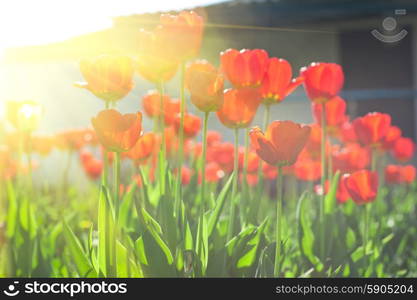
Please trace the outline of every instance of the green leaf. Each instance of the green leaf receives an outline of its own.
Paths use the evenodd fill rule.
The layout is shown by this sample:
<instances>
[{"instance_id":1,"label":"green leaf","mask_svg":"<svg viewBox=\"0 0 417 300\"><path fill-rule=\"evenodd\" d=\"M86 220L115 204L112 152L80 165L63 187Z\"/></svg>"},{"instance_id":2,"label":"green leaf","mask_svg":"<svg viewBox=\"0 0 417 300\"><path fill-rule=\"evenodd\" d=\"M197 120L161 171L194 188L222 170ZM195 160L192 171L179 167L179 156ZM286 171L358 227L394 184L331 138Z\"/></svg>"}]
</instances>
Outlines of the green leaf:
<instances>
[{"instance_id":1,"label":"green leaf","mask_svg":"<svg viewBox=\"0 0 417 300\"><path fill-rule=\"evenodd\" d=\"M169 248L165 242L162 238L162 231L161 227L157 221L141 206L139 201L136 197L135 205L136 203L136 209L138 214L139 220L156 243L165 255L166 261L168 265L172 265L174 260L171 252ZM145 238L144 236L144 245L147 246Z\"/></svg>"},{"instance_id":2,"label":"green leaf","mask_svg":"<svg viewBox=\"0 0 417 300\"><path fill-rule=\"evenodd\" d=\"M356 243L356 236L354 231L349 227L348 226L346 233L346 245L348 249L353 249Z\"/></svg>"},{"instance_id":3,"label":"green leaf","mask_svg":"<svg viewBox=\"0 0 417 300\"><path fill-rule=\"evenodd\" d=\"M36 221L33 210L33 206L31 204L29 199L25 198L22 202L19 209L20 224L25 231L29 233L30 239L34 239L36 235L37 231L37 226Z\"/></svg>"},{"instance_id":4,"label":"green leaf","mask_svg":"<svg viewBox=\"0 0 417 300\"><path fill-rule=\"evenodd\" d=\"M6 219L7 221L7 235L10 239L15 234L17 225L16 220L18 220L17 215L17 201L15 191L12 182L8 179L6 182L7 188L8 210Z\"/></svg>"},{"instance_id":5,"label":"green leaf","mask_svg":"<svg viewBox=\"0 0 417 300\"><path fill-rule=\"evenodd\" d=\"M216 201L216 204L214 209L210 215L208 223L208 237L210 237L218 221L226 199L226 197L228 194L232 185L233 179L233 174L234 176L233 172L232 174L222 189Z\"/></svg>"},{"instance_id":6,"label":"green leaf","mask_svg":"<svg viewBox=\"0 0 417 300\"><path fill-rule=\"evenodd\" d=\"M79 277L97 277L97 273L88 259L82 248L81 244L73 232L68 226L64 220L63 225L63 231L65 239L72 257L76 266Z\"/></svg>"},{"instance_id":7,"label":"green leaf","mask_svg":"<svg viewBox=\"0 0 417 300\"><path fill-rule=\"evenodd\" d=\"M268 218L266 218L256 230L255 235L247 244L247 248L249 248L249 249L244 255L240 257L237 263L237 268L243 268L252 266L256 259L261 238L262 235L266 226Z\"/></svg>"},{"instance_id":8,"label":"green leaf","mask_svg":"<svg viewBox=\"0 0 417 300\"><path fill-rule=\"evenodd\" d=\"M204 215L199 218L198 228L197 226L196 251L199 258L200 258L202 270L202 275L204 275L207 268L208 260L208 232L206 219L206 215Z\"/></svg>"},{"instance_id":9,"label":"green leaf","mask_svg":"<svg viewBox=\"0 0 417 300\"><path fill-rule=\"evenodd\" d=\"M307 208L305 207L306 203L305 199L306 199L309 194L305 191L300 197L297 205L296 216L298 227L298 235L299 247L304 256L312 263L317 271L322 271L324 266L317 256L314 255L314 241L315 239L313 231L312 231Z\"/></svg>"},{"instance_id":10,"label":"green leaf","mask_svg":"<svg viewBox=\"0 0 417 300\"><path fill-rule=\"evenodd\" d=\"M108 191L106 187L102 185L99 198L98 226L99 241L98 246L98 254L99 274L106 276L110 276L111 268L113 260L115 253L114 245L113 241L115 240L114 233L114 220L113 215L111 209L111 205Z\"/></svg>"},{"instance_id":11,"label":"green leaf","mask_svg":"<svg viewBox=\"0 0 417 300\"><path fill-rule=\"evenodd\" d=\"M135 244L135 249L138 256L139 260L142 265L148 265L148 261L146 255L145 249L142 236L141 238L140 236L136 241Z\"/></svg>"},{"instance_id":12,"label":"green leaf","mask_svg":"<svg viewBox=\"0 0 417 300\"><path fill-rule=\"evenodd\" d=\"M336 203L336 195L339 183L340 173L340 171L337 171L333 177L332 180L329 191L328 192L325 197L324 208L324 213L327 214L333 214L335 205Z\"/></svg>"}]
</instances>

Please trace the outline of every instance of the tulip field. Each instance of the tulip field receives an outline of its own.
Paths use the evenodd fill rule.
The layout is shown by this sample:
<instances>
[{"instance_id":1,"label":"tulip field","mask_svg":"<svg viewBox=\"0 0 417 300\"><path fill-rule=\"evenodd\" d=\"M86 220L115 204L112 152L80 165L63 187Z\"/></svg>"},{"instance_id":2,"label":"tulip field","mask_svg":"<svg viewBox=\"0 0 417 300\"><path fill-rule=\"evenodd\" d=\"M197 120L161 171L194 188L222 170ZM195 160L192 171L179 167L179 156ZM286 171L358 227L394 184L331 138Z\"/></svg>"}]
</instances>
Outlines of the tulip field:
<instances>
[{"instance_id":1,"label":"tulip field","mask_svg":"<svg viewBox=\"0 0 417 300\"><path fill-rule=\"evenodd\" d=\"M345 79L342 65L331 62L314 62L298 71L292 69L291 62L260 49L226 49L219 54L219 65L198 58L204 31L204 19L192 10L175 14L161 14L159 23L151 30L137 30L137 55L107 54L81 59L79 66L79 81L67 83L81 94L89 94L103 105L99 114L91 113L91 123L82 128L57 131L51 136L36 132L48 108L41 105L41 99L12 99L5 103L5 115L0 124L0 277L311 277L417 277L417 196L416 169L412 164L415 148L414 140L404 135L388 113L370 112L362 116L349 116L342 92ZM290 120L276 120L269 109L278 106L296 89L305 91L305 101L311 104L312 124L300 124ZM154 83L154 90L143 92L137 110L122 115L117 106L132 91L135 76ZM51 181L37 170L53 150L69 164L50 171L55 180ZM85 189L80 189L71 180L71 155L88 178ZM175 76L180 77L177 94L169 95L164 87ZM221 132L209 129L209 117L216 119L224 126ZM264 122L256 124L253 117L262 113ZM144 129L144 119L153 126Z\"/></svg>"}]
</instances>

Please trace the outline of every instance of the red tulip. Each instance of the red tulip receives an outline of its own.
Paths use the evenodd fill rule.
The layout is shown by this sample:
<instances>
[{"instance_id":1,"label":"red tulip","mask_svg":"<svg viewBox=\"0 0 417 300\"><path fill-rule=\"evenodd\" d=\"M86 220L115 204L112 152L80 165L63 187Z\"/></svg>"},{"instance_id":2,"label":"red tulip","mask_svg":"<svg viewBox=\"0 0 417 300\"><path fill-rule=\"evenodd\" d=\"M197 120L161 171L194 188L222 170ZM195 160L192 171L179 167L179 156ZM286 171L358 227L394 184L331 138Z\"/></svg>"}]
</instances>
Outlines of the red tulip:
<instances>
[{"instance_id":1,"label":"red tulip","mask_svg":"<svg viewBox=\"0 0 417 300\"><path fill-rule=\"evenodd\" d=\"M338 185L336 193L336 199L338 203L342 204L347 202L351 197L347 190L345 185L343 181L343 177L341 177L338 183ZM326 181L325 186L325 193L327 194L330 188L330 184L329 181Z\"/></svg>"},{"instance_id":2,"label":"red tulip","mask_svg":"<svg viewBox=\"0 0 417 300\"><path fill-rule=\"evenodd\" d=\"M333 149L332 153L333 171L335 172L338 170L344 173L351 173L365 168L369 165L370 161L370 153L367 148L363 148L357 144L348 144L342 148L337 146Z\"/></svg>"},{"instance_id":3,"label":"red tulip","mask_svg":"<svg viewBox=\"0 0 417 300\"><path fill-rule=\"evenodd\" d=\"M253 172L257 172L259 165L259 159L258 155L254 152L252 151L250 151L246 154L248 155L247 160L247 172L249 173ZM245 150L242 146L239 150L239 158L238 156L239 169L243 170L245 162Z\"/></svg>"},{"instance_id":4,"label":"red tulip","mask_svg":"<svg viewBox=\"0 0 417 300\"><path fill-rule=\"evenodd\" d=\"M362 117L356 119L353 123L354 129L359 142L365 145L372 146L374 147L379 146L383 139L386 135L391 125L391 117L387 114L379 113L375 112L373 113L369 113Z\"/></svg>"},{"instance_id":5,"label":"red tulip","mask_svg":"<svg viewBox=\"0 0 417 300\"><path fill-rule=\"evenodd\" d=\"M218 164L214 162L211 162L206 165L205 174L205 178L206 182L216 183L217 182L222 178L224 177L225 173L222 169ZM202 180L201 176L201 173L199 175L198 182L200 185Z\"/></svg>"},{"instance_id":6,"label":"red tulip","mask_svg":"<svg viewBox=\"0 0 417 300\"><path fill-rule=\"evenodd\" d=\"M124 152L130 150L137 142L142 133L142 115L140 112L133 114L127 114L123 115L113 109L101 111L96 117L92 119L92 123L100 142L107 150L115 152Z\"/></svg>"},{"instance_id":7,"label":"red tulip","mask_svg":"<svg viewBox=\"0 0 417 300\"><path fill-rule=\"evenodd\" d=\"M216 111L223 105L223 93L224 81L223 77L214 66L204 60L200 60L190 64L187 68L185 76L185 83L188 90L190 91L192 103L200 110L204 112L209 112Z\"/></svg>"},{"instance_id":8,"label":"red tulip","mask_svg":"<svg viewBox=\"0 0 417 300\"><path fill-rule=\"evenodd\" d=\"M181 169L181 179L182 185L187 185L189 184L191 179L192 173L191 169L185 166L184 165Z\"/></svg>"},{"instance_id":9,"label":"red tulip","mask_svg":"<svg viewBox=\"0 0 417 300\"><path fill-rule=\"evenodd\" d=\"M102 55L96 58L88 60L86 59L81 61L80 66L81 71L87 83L76 83L76 86L88 89L90 91L99 98L105 101L118 101L127 95L133 87L133 65L132 61L129 57L123 56Z\"/></svg>"},{"instance_id":10,"label":"red tulip","mask_svg":"<svg viewBox=\"0 0 417 300\"><path fill-rule=\"evenodd\" d=\"M294 171L295 175L299 180L308 181L315 181L321 178L321 162L318 160L307 159L309 158L305 159L301 159L296 162L294 166Z\"/></svg>"},{"instance_id":11,"label":"red tulip","mask_svg":"<svg viewBox=\"0 0 417 300\"><path fill-rule=\"evenodd\" d=\"M312 63L309 67L305 67L301 69L301 75L304 79L304 87L306 91L307 95L311 101L318 103L324 103L328 101L339 94L344 82L344 76L342 68L340 65L333 63Z\"/></svg>"},{"instance_id":12,"label":"red tulip","mask_svg":"<svg viewBox=\"0 0 417 300\"><path fill-rule=\"evenodd\" d=\"M262 165L262 169L264 178L271 180L274 180L278 175L278 168L275 166L271 165L267 163L265 163Z\"/></svg>"},{"instance_id":13,"label":"red tulip","mask_svg":"<svg viewBox=\"0 0 417 300\"><path fill-rule=\"evenodd\" d=\"M305 126L289 121L274 121L269 126L265 135L258 127L253 128L250 133L251 141L256 152L260 158L269 164L281 166L290 165L294 164L299 154L307 142L310 134L311 129L309 126Z\"/></svg>"},{"instance_id":14,"label":"red tulip","mask_svg":"<svg viewBox=\"0 0 417 300\"><path fill-rule=\"evenodd\" d=\"M184 115L184 133L187 138L192 138L196 136L200 130L201 126L201 119L198 117L194 115L188 113ZM174 122L174 124L177 134L179 133L180 129L180 116L177 116L177 117Z\"/></svg>"},{"instance_id":15,"label":"red tulip","mask_svg":"<svg viewBox=\"0 0 417 300\"><path fill-rule=\"evenodd\" d=\"M348 192L356 204L360 205L372 202L374 201L377 195L378 185L378 173L366 170L361 170L355 172L351 174L347 174L343 176L343 182Z\"/></svg>"},{"instance_id":16,"label":"red tulip","mask_svg":"<svg viewBox=\"0 0 417 300\"><path fill-rule=\"evenodd\" d=\"M224 172L229 173L233 171L234 155L234 146L232 143L228 142L223 142L225 143L218 143L207 149L207 161L209 162L213 162L217 163Z\"/></svg>"},{"instance_id":17,"label":"red tulip","mask_svg":"<svg viewBox=\"0 0 417 300\"><path fill-rule=\"evenodd\" d=\"M388 150L392 148L394 145L397 139L401 137L402 131L401 133L401 129L396 126L391 126L388 130L386 134L382 139L381 143L384 150Z\"/></svg>"},{"instance_id":18,"label":"red tulip","mask_svg":"<svg viewBox=\"0 0 417 300\"><path fill-rule=\"evenodd\" d=\"M412 165L406 165L405 167L404 165L401 171L402 177L403 182L410 184L415 181L416 175L416 168Z\"/></svg>"},{"instance_id":19,"label":"red tulip","mask_svg":"<svg viewBox=\"0 0 417 300\"><path fill-rule=\"evenodd\" d=\"M339 128L337 138L338 136L339 140L345 143L356 143L357 141L357 137L354 128L353 124L349 121L347 120L342 124L341 124Z\"/></svg>"},{"instance_id":20,"label":"red tulip","mask_svg":"<svg viewBox=\"0 0 417 300\"><path fill-rule=\"evenodd\" d=\"M236 88L259 87L264 79L268 66L268 55L265 50L259 49L250 50L246 49L239 51L235 49L228 49L220 54L221 63L221 67L226 77L232 84Z\"/></svg>"},{"instance_id":21,"label":"red tulip","mask_svg":"<svg viewBox=\"0 0 417 300\"><path fill-rule=\"evenodd\" d=\"M387 165L385 168L385 179L387 183L392 184L398 184L402 182L401 177L401 170L402 166L398 165Z\"/></svg>"},{"instance_id":22,"label":"red tulip","mask_svg":"<svg viewBox=\"0 0 417 300\"><path fill-rule=\"evenodd\" d=\"M221 142L222 138L221 134L219 132L215 131L210 131L210 129L207 133L207 146L210 147L217 143Z\"/></svg>"},{"instance_id":23,"label":"red tulip","mask_svg":"<svg viewBox=\"0 0 417 300\"><path fill-rule=\"evenodd\" d=\"M337 96L325 103L321 103L313 102L312 105L313 115L315 120L317 124L322 124L321 116L322 114L322 105L325 105L326 109L326 124L329 128L330 132L336 133L335 128L339 126L344 123L347 119L346 112L346 102L341 97Z\"/></svg>"},{"instance_id":24,"label":"red tulip","mask_svg":"<svg viewBox=\"0 0 417 300\"><path fill-rule=\"evenodd\" d=\"M310 131L310 135L305 148L311 158L315 159L319 159L321 154L321 140L322 134L321 127L317 124L313 124L309 125L311 129Z\"/></svg>"},{"instance_id":25,"label":"red tulip","mask_svg":"<svg viewBox=\"0 0 417 300\"><path fill-rule=\"evenodd\" d=\"M94 180L100 177L101 173L102 173L103 165L102 161L97 159L89 152L83 151L80 155L80 157L82 164L84 170L89 177Z\"/></svg>"},{"instance_id":26,"label":"red tulip","mask_svg":"<svg viewBox=\"0 0 417 300\"><path fill-rule=\"evenodd\" d=\"M258 107L260 103L260 95L257 90L253 89L229 89L224 92L224 101L223 105L221 109L217 111L217 116L224 126L231 128L244 128L250 125L256 113Z\"/></svg>"},{"instance_id":27,"label":"red tulip","mask_svg":"<svg viewBox=\"0 0 417 300\"><path fill-rule=\"evenodd\" d=\"M412 159L414 155L415 149L415 144L412 139L404 137L401 137L396 140L392 149L392 154L394 158L401 162L406 162Z\"/></svg>"},{"instance_id":28,"label":"red tulip","mask_svg":"<svg viewBox=\"0 0 417 300\"><path fill-rule=\"evenodd\" d=\"M269 104L280 103L302 83L303 79L302 76L292 80L292 69L290 64L284 59L279 59L274 57L269 59L265 77L262 82L261 89L261 95L264 103Z\"/></svg>"}]
</instances>

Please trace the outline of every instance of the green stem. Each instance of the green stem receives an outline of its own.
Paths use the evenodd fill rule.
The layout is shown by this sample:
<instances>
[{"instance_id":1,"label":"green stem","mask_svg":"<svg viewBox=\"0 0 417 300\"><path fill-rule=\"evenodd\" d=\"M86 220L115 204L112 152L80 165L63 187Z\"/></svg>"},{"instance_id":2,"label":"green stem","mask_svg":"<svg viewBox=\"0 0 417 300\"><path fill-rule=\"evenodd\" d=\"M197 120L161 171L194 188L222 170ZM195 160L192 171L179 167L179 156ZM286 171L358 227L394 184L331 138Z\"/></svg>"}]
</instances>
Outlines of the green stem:
<instances>
[{"instance_id":1,"label":"green stem","mask_svg":"<svg viewBox=\"0 0 417 300\"><path fill-rule=\"evenodd\" d=\"M277 192L276 225L275 231L276 237L276 247L275 251L274 270L274 277L279 277L280 273L280 266L281 252L282 220L282 202L283 180L282 167L280 166L279 165L278 171L276 191Z\"/></svg>"},{"instance_id":2,"label":"green stem","mask_svg":"<svg viewBox=\"0 0 417 300\"><path fill-rule=\"evenodd\" d=\"M239 136L239 129L237 128L235 129L234 130L234 156L233 181L231 197L230 208L230 215L229 220L227 237L227 241L230 241L234 234L234 227L236 210L235 199L237 191L238 177L238 158Z\"/></svg>"},{"instance_id":3,"label":"green stem","mask_svg":"<svg viewBox=\"0 0 417 300\"><path fill-rule=\"evenodd\" d=\"M200 200L201 212L200 216L202 217L202 213L204 213L204 209L206 201L205 200L205 195L206 177L205 173L206 167L206 163L207 143L207 130L208 124L209 112L205 112L203 124L203 140L202 150L201 171L202 177L201 190L201 195Z\"/></svg>"},{"instance_id":4,"label":"green stem","mask_svg":"<svg viewBox=\"0 0 417 300\"><path fill-rule=\"evenodd\" d=\"M113 152L115 153L114 162L114 170L113 179L114 187L113 185L114 193L114 201L115 215L116 227L118 223L119 211L119 204L120 182L120 160L121 156L120 152Z\"/></svg>"},{"instance_id":5,"label":"green stem","mask_svg":"<svg viewBox=\"0 0 417 300\"><path fill-rule=\"evenodd\" d=\"M247 128L245 134L244 142L245 144L244 162L243 169L243 185L246 193L246 191L248 186L247 177L248 162L249 150L249 134L250 130L251 129Z\"/></svg>"},{"instance_id":6,"label":"green stem","mask_svg":"<svg viewBox=\"0 0 417 300\"><path fill-rule=\"evenodd\" d=\"M165 154L166 145L165 136L165 116L164 97L164 86L163 82L160 82L158 86L158 90L160 95L160 109L159 124L159 128L161 132L162 140L162 150Z\"/></svg>"},{"instance_id":7,"label":"green stem","mask_svg":"<svg viewBox=\"0 0 417 300\"><path fill-rule=\"evenodd\" d=\"M321 198L319 211L320 245L320 254L322 259L324 259L324 238L325 240L324 233L324 210L325 194L324 190L325 190L327 168L326 167L326 140L327 140L326 136L327 132L326 123L326 105L322 103L321 118L321 127L322 131L321 148L321 172L322 170L321 184L323 191Z\"/></svg>"},{"instance_id":8,"label":"green stem","mask_svg":"<svg viewBox=\"0 0 417 300\"><path fill-rule=\"evenodd\" d=\"M368 235L369 220L368 205L364 205L363 212L364 228L363 247L365 263L367 261L367 257L366 259L367 253Z\"/></svg>"},{"instance_id":9,"label":"green stem","mask_svg":"<svg viewBox=\"0 0 417 300\"><path fill-rule=\"evenodd\" d=\"M261 160L259 161L258 174L258 182L257 189L256 193L262 198L264 185L263 178L263 161ZM266 104L264 107L263 127L263 131L266 132L269 123L270 117L270 104ZM261 204L262 205L258 205L257 210L259 210L259 207L263 205ZM254 213L257 217L258 211Z\"/></svg>"},{"instance_id":10,"label":"green stem","mask_svg":"<svg viewBox=\"0 0 417 300\"><path fill-rule=\"evenodd\" d=\"M184 149L184 119L186 106L185 91L185 62L182 62L180 70L180 116L179 139L178 163L177 169L179 170L177 175L175 189L175 199L174 201L175 205L175 209L176 215L179 215L180 204L181 192L181 171L184 157L183 153Z\"/></svg>"}]
</instances>

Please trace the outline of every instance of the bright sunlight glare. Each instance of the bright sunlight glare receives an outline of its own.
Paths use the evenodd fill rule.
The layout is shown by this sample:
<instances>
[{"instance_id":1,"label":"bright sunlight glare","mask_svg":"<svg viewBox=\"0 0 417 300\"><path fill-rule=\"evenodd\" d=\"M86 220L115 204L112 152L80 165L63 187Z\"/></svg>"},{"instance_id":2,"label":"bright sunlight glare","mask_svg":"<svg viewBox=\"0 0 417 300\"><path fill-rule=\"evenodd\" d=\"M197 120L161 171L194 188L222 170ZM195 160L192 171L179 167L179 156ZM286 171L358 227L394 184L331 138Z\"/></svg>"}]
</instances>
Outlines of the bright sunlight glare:
<instances>
[{"instance_id":1,"label":"bright sunlight glare","mask_svg":"<svg viewBox=\"0 0 417 300\"><path fill-rule=\"evenodd\" d=\"M177 9L192 8L198 6L221 1L217 0L177 0L173 1L161 0L146 1L134 0L75 0L67 1L45 0L10 0L8 1L3 1L0 10L0 55L6 48L30 45L37 45L61 41L78 35L103 29L111 26L112 17L141 13L172 10Z\"/></svg>"}]
</instances>

